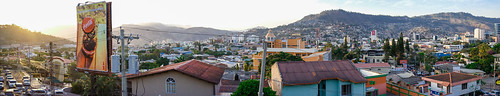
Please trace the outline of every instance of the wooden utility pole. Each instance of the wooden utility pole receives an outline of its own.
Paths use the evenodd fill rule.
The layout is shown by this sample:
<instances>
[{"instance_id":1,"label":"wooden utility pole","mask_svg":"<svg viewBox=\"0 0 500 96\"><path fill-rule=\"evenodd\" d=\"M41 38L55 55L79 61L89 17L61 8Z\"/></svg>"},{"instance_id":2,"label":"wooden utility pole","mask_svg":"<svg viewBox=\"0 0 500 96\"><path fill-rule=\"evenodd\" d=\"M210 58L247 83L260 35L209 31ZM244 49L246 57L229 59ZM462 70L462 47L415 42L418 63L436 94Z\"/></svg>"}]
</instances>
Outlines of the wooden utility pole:
<instances>
[{"instance_id":1,"label":"wooden utility pole","mask_svg":"<svg viewBox=\"0 0 500 96\"><path fill-rule=\"evenodd\" d=\"M50 92L53 93L54 93L54 88L53 84L54 84L53 80L54 82L53 78L54 80L53 73L53 64L54 66L53 61L53 42L50 42L49 45L49 52L50 58L49 56L50 60L49 58L50 62L49 60L50 67L49 70L50 68L49 76L50 80L49 78L50 82L49 83L50 85Z\"/></svg>"}]
</instances>

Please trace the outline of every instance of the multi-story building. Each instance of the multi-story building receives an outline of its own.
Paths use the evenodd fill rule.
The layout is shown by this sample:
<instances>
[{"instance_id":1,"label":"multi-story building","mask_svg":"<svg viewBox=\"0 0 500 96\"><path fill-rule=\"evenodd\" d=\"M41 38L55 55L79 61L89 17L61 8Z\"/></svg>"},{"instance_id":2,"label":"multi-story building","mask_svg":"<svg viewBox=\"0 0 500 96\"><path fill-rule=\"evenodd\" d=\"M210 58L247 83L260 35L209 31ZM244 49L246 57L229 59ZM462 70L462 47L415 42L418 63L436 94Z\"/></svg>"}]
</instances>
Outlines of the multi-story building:
<instances>
[{"instance_id":1,"label":"multi-story building","mask_svg":"<svg viewBox=\"0 0 500 96\"><path fill-rule=\"evenodd\" d=\"M385 96L387 87L386 86L386 78L387 74L379 73L374 71L364 70L366 69L363 69L359 70L362 74L368 81L365 86L366 86L366 90L367 94L366 96Z\"/></svg>"},{"instance_id":2,"label":"multi-story building","mask_svg":"<svg viewBox=\"0 0 500 96\"><path fill-rule=\"evenodd\" d=\"M303 42L301 38L291 39L276 39L276 36L272 33L269 31L265 37L266 37L266 43L268 48L295 48L304 49L306 44L304 40Z\"/></svg>"},{"instance_id":3,"label":"multi-story building","mask_svg":"<svg viewBox=\"0 0 500 96\"><path fill-rule=\"evenodd\" d=\"M382 63L383 58L384 60L385 52L382 50L384 49L365 49L361 50L362 52L362 59L365 60L366 63Z\"/></svg>"},{"instance_id":4,"label":"multi-story building","mask_svg":"<svg viewBox=\"0 0 500 96\"><path fill-rule=\"evenodd\" d=\"M484 29L476 28L474 30L474 38L479 39L477 40L482 40L486 39L485 30Z\"/></svg>"},{"instance_id":5,"label":"multi-story building","mask_svg":"<svg viewBox=\"0 0 500 96\"><path fill-rule=\"evenodd\" d=\"M435 75L424 77L422 77L423 81L424 79L427 85L428 83L430 87L430 92L427 94L431 95L460 96L466 95L470 96L474 96L476 95L475 91L480 90L480 84L479 84L482 77L478 76L461 73L453 72L449 72L451 73L446 73Z\"/></svg>"}]
</instances>

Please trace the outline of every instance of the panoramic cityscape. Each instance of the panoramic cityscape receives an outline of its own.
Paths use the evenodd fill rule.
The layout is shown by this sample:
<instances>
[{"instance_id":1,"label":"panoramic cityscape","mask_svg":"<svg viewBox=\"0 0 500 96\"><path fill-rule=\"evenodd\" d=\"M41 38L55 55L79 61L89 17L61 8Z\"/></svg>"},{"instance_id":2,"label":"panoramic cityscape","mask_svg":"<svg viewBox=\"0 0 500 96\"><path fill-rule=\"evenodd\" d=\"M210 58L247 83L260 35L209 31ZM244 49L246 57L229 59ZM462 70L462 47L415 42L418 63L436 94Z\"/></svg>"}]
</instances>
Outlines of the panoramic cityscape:
<instances>
[{"instance_id":1,"label":"panoramic cityscape","mask_svg":"<svg viewBox=\"0 0 500 96\"><path fill-rule=\"evenodd\" d=\"M1 12L0 19L0 91L0 96L500 96L500 13L495 9L500 9L500 1L488 0L289 0L257 0L245 1L223 0L179 0L148 0L144 1L130 0L93 0L89 1L77 0L56 0L52 2L34 0L18 1L0 1Z\"/></svg>"}]
</instances>

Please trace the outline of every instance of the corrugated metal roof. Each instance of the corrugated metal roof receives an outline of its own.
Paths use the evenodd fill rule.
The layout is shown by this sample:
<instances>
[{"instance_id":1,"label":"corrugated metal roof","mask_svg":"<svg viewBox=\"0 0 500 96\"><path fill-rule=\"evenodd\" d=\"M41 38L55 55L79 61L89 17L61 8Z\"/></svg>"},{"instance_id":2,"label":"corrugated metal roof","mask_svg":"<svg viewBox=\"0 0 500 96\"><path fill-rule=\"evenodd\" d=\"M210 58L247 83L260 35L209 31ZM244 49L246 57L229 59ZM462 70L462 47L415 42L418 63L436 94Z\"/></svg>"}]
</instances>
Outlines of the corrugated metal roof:
<instances>
[{"instance_id":1,"label":"corrugated metal roof","mask_svg":"<svg viewBox=\"0 0 500 96\"><path fill-rule=\"evenodd\" d=\"M174 70L194 77L197 78L213 83L218 84L224 72L224 69L216 67L217 66L210 65L197 60L192 60L186 61L165 66L153 69L149 71L136 74L129 74L128 73L127 78L137 78L150 75L164 72Z\"/></svg>"},{"instance_id":2,"label":"corrugated metal roof","mask_svg":"<svg viewBox=\"0 0 500 96\"><path fill-rule=\"evenodd\" d=\"M358 63L354 64L355 67L360 68L365 68L380 67L392 67L387 63Z\"/></svg>"},{"instance_id":3,"label":"corrugated metal roof","mask_svg":"<svg viewBox=\"0 0 500 96\"><path fill-rule=\"evenodd\" d=\"M281 74L283 80L282 81L284 85L295 85L312 84L316 84L323 80L337 79L343 81L358 83L363 83L367 81L358 70L354 67L350 61L313 61L309 62L299 61L288 61L284 62L277 62L279 70Z\"/></svg>"}]
</instances>

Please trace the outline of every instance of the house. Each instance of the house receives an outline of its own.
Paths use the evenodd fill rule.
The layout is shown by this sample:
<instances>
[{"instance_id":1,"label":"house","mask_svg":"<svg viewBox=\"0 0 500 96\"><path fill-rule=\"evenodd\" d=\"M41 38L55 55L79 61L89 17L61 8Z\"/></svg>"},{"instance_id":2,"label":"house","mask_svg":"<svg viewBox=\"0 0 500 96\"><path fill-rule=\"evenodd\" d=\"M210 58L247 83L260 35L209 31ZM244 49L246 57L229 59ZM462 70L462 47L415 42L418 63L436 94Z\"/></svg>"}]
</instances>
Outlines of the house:
<instances>
[{"instance_id":1,"label":"house","mask_svg":"<svg viewBox=\"0 0 500 96\"><path fill-rule=\"evenodd\" d=\"M426 83L430 85L430 90L429 95L437 95L456 96L461 96L466 95L473 96L475 95L475 91L480 90L480 84L479 84L482 77L478 76L461 73L455 72L449 72L451 73L446 73L435 75L424 77L422 77L423 81L424 79Z\"/></svg>"},{"instance_id":2,"label":"house","mask_svg":"<svg viewBox=\"0 0 500 96\"><path fill-rule=\"evenodd\" d=\"M435 72L436 73L440 74L443 73L454 72L458 72L460 70L460 66L456 64L440 64L438 65L433 65Z\"/></svg>"},{"instance_id":3,"label":"house","mask_svg":"<svg viewBox=\"0 0 500 96\"><path fill-rule=\"evenodd\" d=\"M366 61L366 63L382 63L383 58L384 60L385 52L382 50L384 49L365 49L361 50L362 55L362 59Z\"/></svg>"},{"instance_id":4,"label":"house","mask_svg":"<svg viewBox=\"0 0 500 96\"><path fill-rule=\"evenodd\" d=\"M386 78L388 82L396 85L399 87L405 88L410 90L413 91L417 92L424 93L428 91L428 85L426 85L424 80L421 79L421 77L415 76L413 73L409 72L400 72L396 73L389 73Z\"/></svg>"},{"instance_id":5,"label":"house","mask_svg":"<svg viewBox=\"0 0 500 96\"><path fill-rule=\"evenodd\" d=\"M369 81L354 67L350 61L313 61L309 62L299 61L287 61L285 62L276 62L271 68L271 80L269 80L269 83L272 89L272 90L276 91L276 95L287 96L341 96L345 95L360 96L366 96L366 88L365 84Z\"/></svg>"},{"instance_id":6,"label":"house","mask_svg":"<svg viewBox=\"0 0 500 96\"><path fill-rule=\"evenodd\" d=\"M374 96L385 95L387 91L386 92L387 87L386 86L386 78L387 74L380 73L372 71L371 71L364 69L360 69L361 74L368 80L368 83L366 83L366 89L367 95L365 96Z\"/></svg>"},{"instance_id":7,"label":"house","mask_svg":"<svg viewBox=\"0 0 500 96\"><path fill-rule=\"evenodd\" d=\"M212 96L218 94L220 86L221 79L224 72L224 69L198 61L199 60L191 60L178 63L168 65L153 69L149 71L143 72L136 74L131 74L127 75L128 80L130 89L135 91L131 91L132 94L139 94L147 96L157 96L159 95L164 96L168 95L169 96Z\"/></svg>"},{"instance_id":8,"label":"house","mask_svg":"<svg viewBox=\"0 0 500 96\"><path fill-rule=\"evenodd\" d=\"M357 63L353 65L358 69L363 69L377 72L386 74L390 72L391 70L391 66L387 63Z\"/></svg>"}]
</instances>

